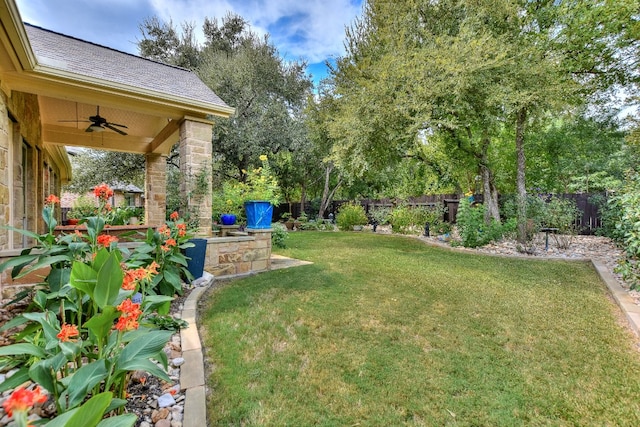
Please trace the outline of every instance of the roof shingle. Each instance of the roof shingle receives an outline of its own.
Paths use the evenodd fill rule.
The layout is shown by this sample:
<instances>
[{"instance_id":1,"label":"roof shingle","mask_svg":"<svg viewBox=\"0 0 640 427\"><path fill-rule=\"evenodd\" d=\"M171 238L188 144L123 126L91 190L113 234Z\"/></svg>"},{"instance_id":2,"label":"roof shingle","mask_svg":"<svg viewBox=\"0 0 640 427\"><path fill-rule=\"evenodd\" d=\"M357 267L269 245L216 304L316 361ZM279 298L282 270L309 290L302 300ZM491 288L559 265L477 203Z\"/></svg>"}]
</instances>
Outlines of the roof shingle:
<instances>
[{"instance_id":1,"label":"roof shingle","mask_svg":"<svg viewBox=\"0 0 640 427\"><path fill-rule=\"evenodd\" d=\"M76 74L141 89L210 104L217 107L229 108L227 104L223 101L192 72L182 68L165 64L68 36L25 23L25 27L33 50L39 63L43 65Z\"/></svg>"}]
</instances>

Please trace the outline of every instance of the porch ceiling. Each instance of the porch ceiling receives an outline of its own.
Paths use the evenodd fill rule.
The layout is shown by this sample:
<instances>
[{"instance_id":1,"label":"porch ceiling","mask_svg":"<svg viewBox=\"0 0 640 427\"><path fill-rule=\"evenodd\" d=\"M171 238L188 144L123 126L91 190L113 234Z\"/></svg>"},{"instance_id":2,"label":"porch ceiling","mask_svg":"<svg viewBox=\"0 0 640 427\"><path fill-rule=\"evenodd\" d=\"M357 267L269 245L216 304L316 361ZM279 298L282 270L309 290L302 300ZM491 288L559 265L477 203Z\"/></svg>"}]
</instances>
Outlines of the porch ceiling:
<instances>
[{"instance_id":1,"label":"porch ceiling","mask_svg":"<svg viewBox=\"0 0 640 427\"><path fill-rule=\"evenodd\" d=\"M171 147L179 139L177 135L182 118L155 115L127 109L126 106L113 106L106 101L102 104L82 102L40 95L38 99L41 117L44 143L78 146L115 151L138 153L168 153ZM109 122L123 125L127 128L119 128L128 135L121 135L111 130L107 129L101 132L87 132L86 130L90 124L89 117L96 115L98 105L100 109L99 114Z\"/></svg>"}]
</instances>

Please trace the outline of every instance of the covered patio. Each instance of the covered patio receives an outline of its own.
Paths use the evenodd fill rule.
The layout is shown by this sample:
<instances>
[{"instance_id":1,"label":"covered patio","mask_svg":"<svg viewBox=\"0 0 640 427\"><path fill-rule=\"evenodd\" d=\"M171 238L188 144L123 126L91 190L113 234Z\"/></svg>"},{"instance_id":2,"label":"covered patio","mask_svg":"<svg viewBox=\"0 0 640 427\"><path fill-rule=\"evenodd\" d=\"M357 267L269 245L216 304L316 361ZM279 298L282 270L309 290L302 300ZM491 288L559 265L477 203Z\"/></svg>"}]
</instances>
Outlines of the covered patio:
<instances>
[{"instance_id":1,"label":"covered patio","mask_svg":"<svg viewBox=\"0 0 640 427\"><path fill-rule=\"evenodd\" d=\"M212 129L214 116L228 117L235 112L191 71L153 61L23 23L14 0L0 0L0 195L0 225L8 225L41 233L45 231L40 215L47 194L60 194L61 186L71 179L71 167L64 146L73 146L142 154L146 158L145 181L145 224L152 227L164 224L166 217L166 161L173 145L179 143L179 161L182 179L180 191L191 212L197 212L199 227L196 234L201 237L211 237L211 197L190 198L190 182L186 177L203 174L211 177ZM21 235L0 227L0 259L14 256L33 243ZM215 251L208 251L207 270L218 270L221 255L213 259ZM222 256L245 263L256 255L227 255ZM0 278L0 288L3 292L8 280L6 271ZM235 268L235 273L241 273L247 266ZM211 195L210 182L205 194Z\"/></svg>"}]
</instances>

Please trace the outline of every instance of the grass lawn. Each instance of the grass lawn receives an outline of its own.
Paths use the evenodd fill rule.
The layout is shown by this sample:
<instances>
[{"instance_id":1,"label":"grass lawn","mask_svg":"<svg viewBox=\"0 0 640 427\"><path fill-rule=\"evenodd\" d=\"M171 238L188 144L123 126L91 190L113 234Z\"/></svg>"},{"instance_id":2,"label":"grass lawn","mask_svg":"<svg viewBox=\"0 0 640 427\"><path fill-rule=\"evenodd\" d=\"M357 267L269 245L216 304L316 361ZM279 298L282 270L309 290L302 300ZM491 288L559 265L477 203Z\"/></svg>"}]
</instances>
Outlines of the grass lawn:
<instances>
[{"instance_id":1,"label":"grass lawn","mask_svg":"<svg viewBox=\"0 0 640 427\"><path fill-rule=\"evenodd\" d=\"M259 426L388 426L411 425L438 426L636 426L640 425L640 357L633 335L618 323L619 314L590 263L519 260L460 253L430 247L415 239L368 233L303 233L291 233L287 249L277 253L315 262L311 265L266 273L232 282L205 295L199 321L208 365L207 382L210 392L207 411L210 425Z\"/></svg>"}]
</instances>

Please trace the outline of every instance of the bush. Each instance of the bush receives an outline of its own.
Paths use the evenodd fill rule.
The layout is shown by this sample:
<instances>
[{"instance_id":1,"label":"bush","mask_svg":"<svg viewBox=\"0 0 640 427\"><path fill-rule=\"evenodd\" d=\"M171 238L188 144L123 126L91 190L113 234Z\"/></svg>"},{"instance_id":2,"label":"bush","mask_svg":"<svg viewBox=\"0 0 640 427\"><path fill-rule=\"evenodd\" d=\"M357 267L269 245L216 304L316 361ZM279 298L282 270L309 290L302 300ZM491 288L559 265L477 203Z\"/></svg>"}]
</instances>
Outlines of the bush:
<instances>
[{"instance_id":1,"label":"bush","mask_svg":"<svg viewBox=\"0 0 640 427\"><path fill-rule=\"evenodd\" d=\"M272 229L273 229L271 237L273 247L286 248L286 240L289 236L286 226L281 223L277 222L272 224Z\"/></svg>"},{"instance_id":2,"label":"bush","mask_svg":"<svg viewBox=\"0 0 640 427\"><path fill-rule=\"evenodd\" d=\"M391 216L391 208L387 207L375 207L369 210L369 216L371 220L379 225L385 225L389 223Z\"/></svg>"},{"instance_id":3,"label":"bush","mask_svg":"<svg viewBox=\"0 0 640 427\"><path fill-rule=\"evenodd\" d=\"M415 225L417 221L416 216L415 210L406 205L400 205L393 209L390 221L393 233L409 234L415 231Z\"/></svg>"},{"instance_id":4,"label":"bush","mask_svg":"<svg viewBox=\"0 0 640 427\"><path fill-rule=\"evenodd\" d=\"M608 198L602 194L598 194L591 197L590 202L597 207L603 225L596 230L597 235L608 237L619 243L624 242L624 232L617 226L622 222L623 209L621 205L619 196L613 196Z\"/></svg>"},{"instance_id":5,"label":"bush","mask_svg":"<svg viewBox=\"0 0 640 427\"><path fill-rule=\"evenodd\" d=\"M619 207L621 214L620 218L616 225L617 233L622 237L622 241L625 251L625 258L615 270L622 275L623 279L629 283L632 289L636 289L640 288L640 265L638 261L640 258L640 176L634 174L623 189L621 194L613 198L612 204L616 204Z\"/></svg>"},{"instance_id":6,"label":"bush","mask_svg":"<svg viewBox=\"0 0 640 427\"><path fill-rule=\"evenodd\" d=\"M414 207L410 207L406 205L401 205L392 210L390 221L393 232L403 234L421 234L424 230L425 224L429 223L431 232L437 234L444 234L450 232L451 226L443 220L445 208L436 206Z\"/></svg>"},{"instance_id":7,"label":"bush","mask_svg":"<svg viewBox=\"0 0 640 427\"><path fill-rule=\"evenodd\" d=\"M336 222L339 229L345 231L352 230L353 226L363 226L367 224L368 220L364 208L360 204L352 202L341 205L336 216Z\"/></svg>"},{"instance_id":8,"label":"bush","mask_svg":"<svg viewBox=\"0 0 640 427\"><path fill-rule=\"evenodd\" d=\"M493 241L501 239L505 233L514 232L516 223L514 218L506 221L504 225L499 222L492 219L488 225L484 221L485 209L483 205L472 206L470 201L466 198L460 200L457 216L457 226L460 236L462 245L466 247L476 247L483 246Z\"/></svg>"}]
</instances>

